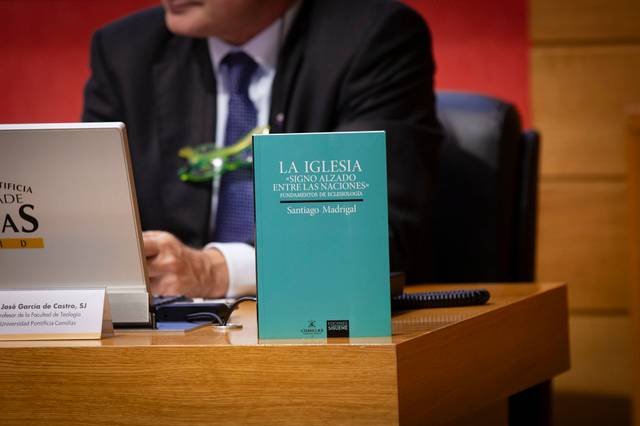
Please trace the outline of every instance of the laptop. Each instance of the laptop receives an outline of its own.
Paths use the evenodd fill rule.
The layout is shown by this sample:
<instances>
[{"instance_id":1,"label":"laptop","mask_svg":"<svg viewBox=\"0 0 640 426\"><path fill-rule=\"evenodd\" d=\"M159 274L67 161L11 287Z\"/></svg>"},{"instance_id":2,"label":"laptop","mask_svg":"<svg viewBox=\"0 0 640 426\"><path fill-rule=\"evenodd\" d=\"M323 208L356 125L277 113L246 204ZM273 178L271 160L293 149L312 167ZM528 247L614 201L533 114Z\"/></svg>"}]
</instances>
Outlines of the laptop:
<instances>
[{"instance_id":1,"label":"laptop","mask_svg":"<svg viewBox=\"0 0 640 426\"><path fill-rule=\"evenodd\" d=\"M0 272L0 288L40 289L55 288L107 288L114 325L147 325L151 323L150 304L137 205L124 123L82 123L78 124L42 124L0 125Z\"/></svg>"}]
</instances>

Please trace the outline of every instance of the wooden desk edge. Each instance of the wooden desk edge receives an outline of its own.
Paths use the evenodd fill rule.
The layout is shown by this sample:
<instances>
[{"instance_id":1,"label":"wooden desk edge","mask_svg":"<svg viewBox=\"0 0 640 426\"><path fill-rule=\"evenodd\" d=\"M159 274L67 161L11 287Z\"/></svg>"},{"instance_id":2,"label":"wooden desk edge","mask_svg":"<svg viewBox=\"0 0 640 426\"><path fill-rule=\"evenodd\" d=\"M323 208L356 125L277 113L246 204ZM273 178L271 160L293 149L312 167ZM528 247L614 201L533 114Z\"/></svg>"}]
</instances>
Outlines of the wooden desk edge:
<instances>
[{"instance_id":1,"label":"wooden desk edge","mask_svg":"<svg viewBox=\"0 0 640 426\"><path fill-rule=\"evenodd\" d=\"M472 411L554 377L570 368L567 292L567 285L561 283L545 286L544 290L522 299L482 314L469 318L398 345L398 380L401 423L406 424L436 424L449 422L459 414L461 405ZM434 367L416 371L412 367L417 361ZM432 412L439 412L442 417L434 418ZM440 384L434 388L433 383Z\"/></svg>"}]
</instances>

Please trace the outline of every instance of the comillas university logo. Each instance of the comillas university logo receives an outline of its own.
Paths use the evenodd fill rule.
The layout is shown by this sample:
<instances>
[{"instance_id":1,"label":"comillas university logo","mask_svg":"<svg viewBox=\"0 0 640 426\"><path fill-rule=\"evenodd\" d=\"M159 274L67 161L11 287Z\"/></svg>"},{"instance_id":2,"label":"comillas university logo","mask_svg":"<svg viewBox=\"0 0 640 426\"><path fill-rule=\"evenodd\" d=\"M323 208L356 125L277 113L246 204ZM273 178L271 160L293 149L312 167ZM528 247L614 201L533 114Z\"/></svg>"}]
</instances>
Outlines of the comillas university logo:
<instances>
[{"instance_id":1,"label":"comillas university logo","mask_svg":"<svg viewBox=\"0 0 640 426\"><path fill-rule=\"evenodd\" d=\"M311 319L306 321L306 326L301 329L300 332L304 335L321 335L325 332L323 328L319 328L316 324L317 320L316 320Z\"/></svg>"},{"instance_id":2,"label":"comillas university logo","mask_svg":"<svg viewBox=\"0 0 640 426\"><path fill-rule=\"evenodd\" d=\"M36 236L40 223L36 216L36 207L32 202L33 191L32 187L27 184L10 182L0 179L0 249L40 249L44 248L44 242L43 238Z\"/></svg>"}]
</instances>

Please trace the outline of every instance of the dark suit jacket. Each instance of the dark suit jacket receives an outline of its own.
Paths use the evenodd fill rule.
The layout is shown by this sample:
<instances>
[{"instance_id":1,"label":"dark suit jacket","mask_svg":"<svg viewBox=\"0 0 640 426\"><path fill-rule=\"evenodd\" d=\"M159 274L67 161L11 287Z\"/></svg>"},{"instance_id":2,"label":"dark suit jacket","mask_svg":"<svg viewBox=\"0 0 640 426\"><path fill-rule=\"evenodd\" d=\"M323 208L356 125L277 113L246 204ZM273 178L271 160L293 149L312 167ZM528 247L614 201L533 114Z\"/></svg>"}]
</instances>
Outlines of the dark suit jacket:
<instances>
[{"instance_id":1,"label":"dark suit jacket","mask_svg":"<svg viewBox=\"0 0 640 426\"><path fill-rule=\"evenodd\" d=\"M305 0L282 48L273 85L270 118L272 132L313 132L343 130L387 130L390 248L392 270L408 270L410 279L419 280L427 257L423 252L434 166L441 133L434 109L433 77L434 69L429 31L420 16L402 4L383 0ZM92 74L86 86L83 121L124 121L127 128L143 229L168 230L189 245L200 246L208 241L211 194L210 184L186 184L177 178L179 147L212 142L215 132L216 86L206 40L176 36L167 30L162 9L154 8L122 19L96 32L92 40L91 61Z\"/></svg>"}]
</instances>

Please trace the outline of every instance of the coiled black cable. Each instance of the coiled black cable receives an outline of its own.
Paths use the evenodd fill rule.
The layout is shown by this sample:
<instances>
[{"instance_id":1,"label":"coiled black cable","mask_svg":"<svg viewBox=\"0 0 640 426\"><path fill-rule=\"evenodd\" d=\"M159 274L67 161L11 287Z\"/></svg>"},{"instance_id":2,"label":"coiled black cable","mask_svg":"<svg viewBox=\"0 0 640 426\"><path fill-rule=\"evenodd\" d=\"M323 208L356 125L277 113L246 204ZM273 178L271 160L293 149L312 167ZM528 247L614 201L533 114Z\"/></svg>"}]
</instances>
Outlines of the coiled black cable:
<instances>
[{"instance_id":1,"label":"coiled black cable","mask_svg":"<svg viewBox=\"0 0 640 426\"><path fill-rule=\"evenodd\" d=\"M490 298L490 294L488 290L484 289L474 289L470 290L460 290L438 291L415 293L406 293L392 297L392 310L405 310L429 308L477 305L485 304Z\"/></svg>"}]
</instances>

